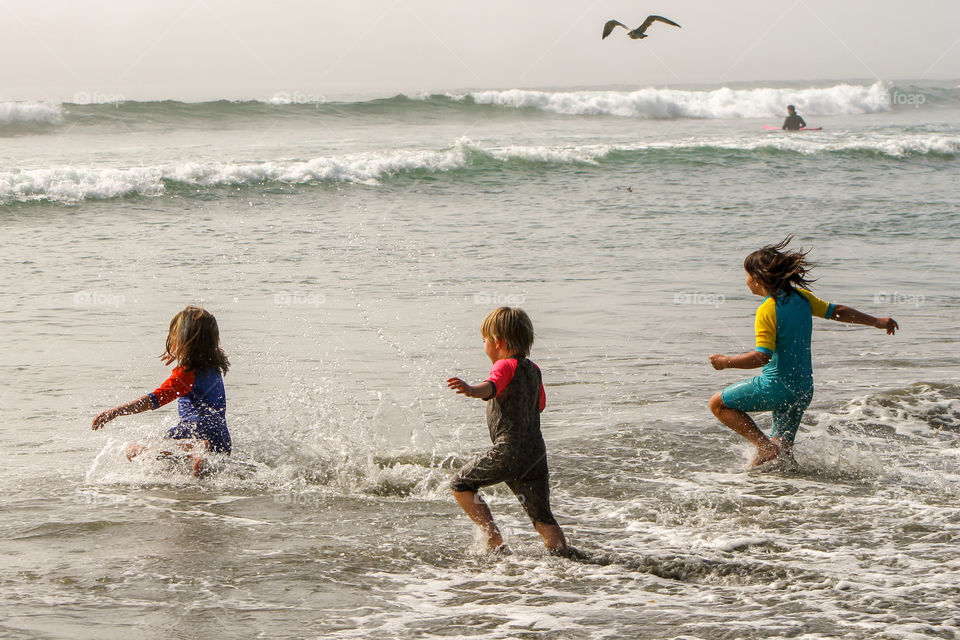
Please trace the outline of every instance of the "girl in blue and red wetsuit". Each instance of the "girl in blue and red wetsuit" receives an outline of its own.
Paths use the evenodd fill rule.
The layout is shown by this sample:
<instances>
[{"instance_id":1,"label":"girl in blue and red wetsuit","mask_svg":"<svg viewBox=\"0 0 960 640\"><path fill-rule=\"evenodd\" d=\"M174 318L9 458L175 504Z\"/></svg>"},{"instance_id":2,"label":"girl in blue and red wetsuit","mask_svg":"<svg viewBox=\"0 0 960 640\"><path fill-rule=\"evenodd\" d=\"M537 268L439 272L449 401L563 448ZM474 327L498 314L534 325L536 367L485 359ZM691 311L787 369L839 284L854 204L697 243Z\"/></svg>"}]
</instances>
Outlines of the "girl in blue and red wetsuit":
<instances>
[{"instance_id":1,"label":"girl in blue and red wetsuit","mask_svg":"<svg viewBox=\"0 0 960 640\"><path fill-rule=\"evenodd\" d=\"M814 389L811 356L812 316L875 327L893 335L899 327L894 319L887 317L876 318L847 306L825 302L809 291L811 263L806 260L806 252L786 249L792 235L778 244L764 247L748 255L745 260L746 284L751 293L765 298L756 312L756 350L735 356L715 354L709 357L712 366L719 370L728 368L749 369L762 367L761 375L732 384L711 398L710 409L722 423L751 442L758 450L750 465L755 466L789 453L804 412L812 398ZM772 411L772 431L769 437L762 433L747 412Z\"/></svg>"},{"instance_id":2,"label":"girl in blue and red wetsuit","mask_svg":"<svg viewBox=\"0 0 960 640\"><path fill-rule=\"evenodd\" d=\"M199 475L203 468L203 454L208 451L225 454L231 453L232 444L225 417L226 403L222 376L229 368L229 361L219 345L219 330L215 317L200 307L188 306L171 320L162 361L167 365L177 360L177 365L168 379L155 391L128 403L100 413L93 420L92 427L95 431L118 416L135 414L157 408L178 398L180 423L168 431L167 437L176 441L177 447L192 457L194 475ZM141 444L132 442L127 448L127 457L131 460L147 448Z\"/></svg>"}]
</instances>

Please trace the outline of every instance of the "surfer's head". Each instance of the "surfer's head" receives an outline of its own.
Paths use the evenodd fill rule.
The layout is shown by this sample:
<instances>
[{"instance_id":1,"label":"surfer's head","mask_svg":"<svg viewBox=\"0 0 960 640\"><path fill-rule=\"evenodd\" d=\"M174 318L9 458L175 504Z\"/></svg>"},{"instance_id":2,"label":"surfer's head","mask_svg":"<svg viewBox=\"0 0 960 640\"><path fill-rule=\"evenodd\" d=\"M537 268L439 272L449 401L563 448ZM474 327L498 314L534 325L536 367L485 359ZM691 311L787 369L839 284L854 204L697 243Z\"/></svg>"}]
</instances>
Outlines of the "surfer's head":
<instances>
[{"instance_id":1,"label":"surfer's head","mask_svg":"<svg viewBox=\"0 0 960 640\"><path fill-rule=\"evenodd\" d=\"M748 286L753 291L750 280L760 285L767 295L774 295L783 290L789 290L796 286L808 288L814 280L808 276L814 265L806 259L809 251L795 250L785 251L787 246L794 236L790 235L778 244L766 246L749 254L744 261L744 268L748 275Z\"/></svg>"},{"instance_id":2,"label":"surfer's head","mask_svg":"<svg viewBox=\"0 0 960 640\"><path fill-rule=\"evenodd\" d=\"M201 370L209 368L215 368L225 374L229 368L229 361L219 345L219 331L217 321L213 315L201 307L190 305L174 316L170 323L166 344L166 353L174 357L183 368L190 370Z\"/></svg>"},{"instance_id":3,"label":"surfer's head","mask_svg":"<svg viewBox=\"0 0 960 640\"><path fill-rule=\"evenodd\" d=\"M794 115L796 111L796 109L794 105L789 105L788 104L787 109L789 115Z\"/></svg>"},{"instance_id":4,"label":"surfer's head","mask_svg":"<svg viewBox=\"0 0 960 640\"><path fill-rule=\"evenodd\" d=\"M495 342L504 341L511 355L527 357L534 342L534 332L532 322L526 312L519 308L501 307L491 312L484 320L481 327L481 334L484 339Z\"/></svg>"}]
</instances>

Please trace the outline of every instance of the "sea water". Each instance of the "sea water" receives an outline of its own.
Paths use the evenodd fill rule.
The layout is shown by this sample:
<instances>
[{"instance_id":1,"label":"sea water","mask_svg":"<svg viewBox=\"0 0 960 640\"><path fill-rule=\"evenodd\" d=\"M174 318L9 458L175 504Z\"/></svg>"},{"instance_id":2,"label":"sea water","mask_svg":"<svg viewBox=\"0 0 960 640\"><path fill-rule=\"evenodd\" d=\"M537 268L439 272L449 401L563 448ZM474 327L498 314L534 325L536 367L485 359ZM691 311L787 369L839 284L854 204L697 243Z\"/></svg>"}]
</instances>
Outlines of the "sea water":
<instances>
[{"instance_id":1,"label":"sea water","mask_svg":"<svg viewBox=\"0 0 960 640\"><path fill-rule=\"evenodd\" d=\"M768 84L704 87L471 91L348 101L290 94L199 103L102 100L0 103L0 301L0 460L0 635L13 638L328 637L361 638L960 638L960 356L957 339L960 134L958 82ZM710 368L708 355L752 350L755 298L744 285L743 256L792 233L816 263L818 296L899 321L898 334L817 320L813 340L816 394L799 432L795 466L748 472L749 447L709 414L710 395L751 372ZM478 329L485 314L501 304L526 308L538 331L532 357L543 369L548 405L543 417L556 515L585 563L549 557L513 497L500 486L484 492L514 554L487 558L446 486L457 468L488 445L482 402L455 396L443 383L452 374L480 382L489 370ZM174 406L89 429L94 414L153 390L170 372L159 361L169 319L186 304L201 304L216 315L232 366L225 380L235 456L200 481L158 461L126 462L122 447L130 440L156 441L177 420ZM761 125L781 123L788 102L821 132L763 132Z\"/></svg>"}]
</instances>

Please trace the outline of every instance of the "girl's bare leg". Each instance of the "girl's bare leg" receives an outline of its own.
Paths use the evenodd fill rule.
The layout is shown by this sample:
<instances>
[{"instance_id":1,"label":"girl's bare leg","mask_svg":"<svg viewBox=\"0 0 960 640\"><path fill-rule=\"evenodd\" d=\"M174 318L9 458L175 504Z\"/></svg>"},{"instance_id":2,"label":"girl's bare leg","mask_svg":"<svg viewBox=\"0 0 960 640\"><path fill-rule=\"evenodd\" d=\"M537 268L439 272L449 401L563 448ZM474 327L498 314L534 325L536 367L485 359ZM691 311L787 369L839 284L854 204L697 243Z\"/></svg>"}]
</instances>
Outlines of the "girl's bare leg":
<instances>
[{"instance_id":1,"label":"girl's bare leg","mask_svg":"<svg viewBox=\"0 0 960 640\"><path fill-rule=\"evenodd\" d=\"M204 454L209 448L209 441L205 440L189 439L177 443L181 450L189 454L192 460L192 475L198 478L203 471L205 465Z\"/></svg>"},{"instance_id":2,"label":"girl's bare leg","mask_svg":"<svg viewBox=\"0 0 960 640\"><path fill-rule=\"evenodd\" d=\"M534 526L543 539L546 547L550 550L558 553L563 556L566 553L568 548L564 534L561 528L555 524L548 524L541 522L534 522Z\"/></svg>"},{"instance_id":3,"label":"girl's bare leg","mask_svg":"<svg viewBox=\"0 0 960 640\"><path fill-rule=\"evenodd\" d=\"M751 417L745 412L728 408L723 404L720 392L711 397L710 408L713 413L724 425L745 438L757 448L757 454L752 460L749 466L756 466L777 458L780 452L780 448L777 443L773 441L760 431Z\"/></svg>"},{"instance_id":4,"label":"girl's bare leg","mask_svg":"<svg viewBox=\"0 0 960 640\"><path fill-rule=\"evenodd\" d=\"M492 514L487 504L478 493L471 491L453 491L454 496L460 506L470 518L483 532L487 537L487 544L488 550L495 550L503 546L503 540L500 532L493 520Z\"/></svg>"}]
</instances>

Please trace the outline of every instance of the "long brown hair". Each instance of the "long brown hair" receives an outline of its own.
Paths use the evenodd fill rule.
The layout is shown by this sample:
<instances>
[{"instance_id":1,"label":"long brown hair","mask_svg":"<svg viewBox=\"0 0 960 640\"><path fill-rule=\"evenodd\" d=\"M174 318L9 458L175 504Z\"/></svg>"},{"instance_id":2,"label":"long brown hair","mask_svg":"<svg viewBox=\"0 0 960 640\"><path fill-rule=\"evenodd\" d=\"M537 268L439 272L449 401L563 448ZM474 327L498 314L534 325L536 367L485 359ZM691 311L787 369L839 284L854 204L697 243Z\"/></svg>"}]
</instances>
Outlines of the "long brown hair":
<instances>
[{"instance_id":1,"label":"long brown hair","mask_svg":"<svg viewBox=\"0 0 960 640\"><path fill-rule=\"evenodd\" d=\"M815 279L809 277L810 270L816 265L806 259L809 251L797 250L784 251L794 236L791 234L778 244L766 246L749 254L744 261L744 269L758 282L762 284L769 294L774 296L784 290L792 291L796 287L809 288Z\"/></svg>"},{"instance_id":2,"label":"long brown hair","mask_svg":"<svg viewBox=\"0 0 960 640\"><path fill-rule=\"evenodd\" d=\"M215 317L203 308L190 305L174 316L170 323L166 344L166 353L175 357L179 365L188 370L199 371L210 368L217 368L223 375L228 371L230 364L228 358L219 346L219 329Z\"/></svg>"}]
</instances>

